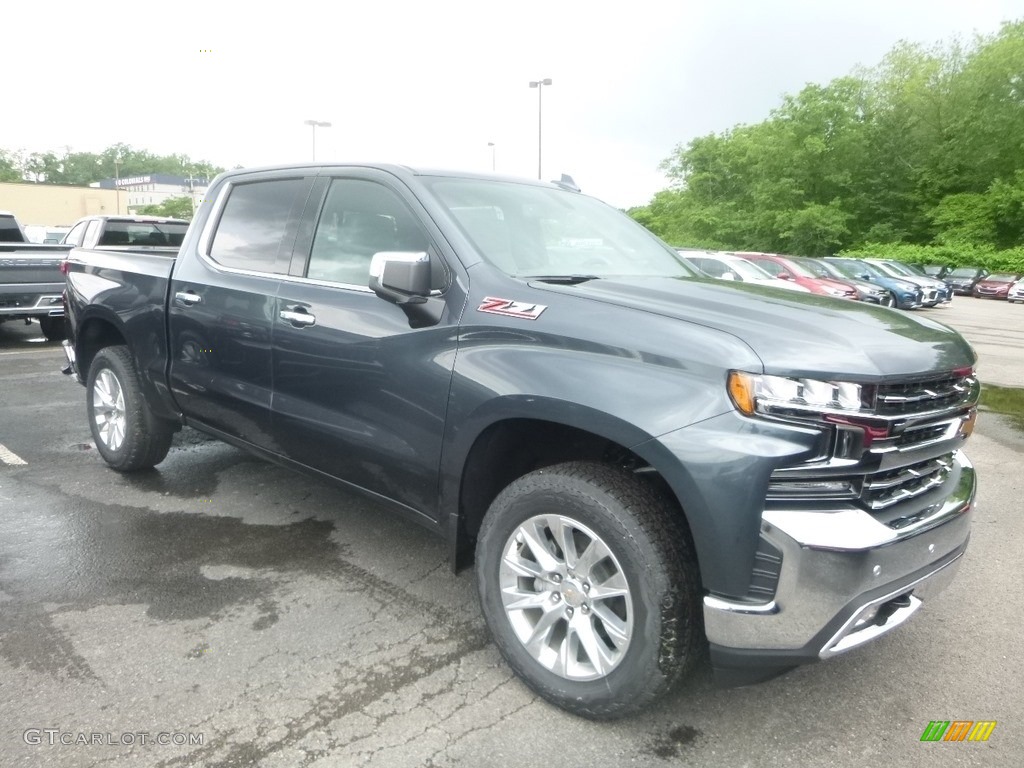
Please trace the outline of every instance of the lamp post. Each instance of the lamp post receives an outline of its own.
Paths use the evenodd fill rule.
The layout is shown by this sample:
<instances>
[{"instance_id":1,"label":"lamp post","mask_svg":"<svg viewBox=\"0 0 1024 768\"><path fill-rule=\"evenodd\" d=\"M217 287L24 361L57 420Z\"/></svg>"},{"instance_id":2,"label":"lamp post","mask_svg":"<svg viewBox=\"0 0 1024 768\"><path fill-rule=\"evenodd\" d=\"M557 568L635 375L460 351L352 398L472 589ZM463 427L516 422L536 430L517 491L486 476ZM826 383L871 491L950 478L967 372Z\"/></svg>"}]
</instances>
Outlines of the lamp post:
<instances>
[{"instance_id":1,"label":"lamp post","mask_svg":"<svg viewBox=\"0 0 1024 768\"><path fill-rule=\"evenodd\" d=\"M529 88L537 88L538 92L538 179L542 179L542 95L543 87L552 85L552 78L546 78L541 80L529 82Z\"/></svg>"},{"instance_id":2,"label":"lamp post","mask_svg":"<svg viewBox=\"0 0 1024 768\"><path fill-rule=\"evenodd\" d=\"M119 156L116 156L114 160L115 174L116 204L117 210L117 214L120 215L120 190L119 169L121 162Z\"/></svg>"},{"instance_id":3,"label":"lamp post","mask_svg":"<svg viewBox=\"0 0 1024 768\"><path fill-rule=\"evenodd\" d=\"M315 136L317 127L328 128L332 126L331 122L312 120L305 120L304 124L311 126L312 130L312 158L315 163L315 149L316 145L315 140Z\"/></svg>"},{"instance_id":4,"label":"lamp post","mask_svg":"<svg viewBox=\"0 0 1024 768\"><path fill-rule=\"evenodd\" d=\"M496 170L496 146L494 142L488 142L487 146L491 148L492 162L492 172Z\"/></svg>"}]
</instances>

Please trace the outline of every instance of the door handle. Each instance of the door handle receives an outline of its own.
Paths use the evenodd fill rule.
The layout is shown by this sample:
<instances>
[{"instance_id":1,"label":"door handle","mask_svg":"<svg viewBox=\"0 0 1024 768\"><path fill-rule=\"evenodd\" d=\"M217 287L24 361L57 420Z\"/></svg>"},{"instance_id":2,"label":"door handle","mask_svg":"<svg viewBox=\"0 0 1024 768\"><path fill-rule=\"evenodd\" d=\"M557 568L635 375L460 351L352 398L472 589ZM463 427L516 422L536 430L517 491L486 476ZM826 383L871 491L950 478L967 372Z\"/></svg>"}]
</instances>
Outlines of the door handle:
<instances>
[{"instance_id":1,"label":"door handle","mask_svg":"<svg viewBox=\"0 0 1024 768\"><path fill-rule=\"evenodd\" d=\"M191 306L202 301L202 297L194 292L189 291L187 292L176 292L175 296L175 300L187 306Z\"/></svg>"},{"instance_id":2,"label":"door handle","mask_svg":"<svg viewBox=\"0 0 1024 768\"><path fill-rule=\"evenodd\" d=\"M314 325L316 321L315 316L305 311L300 312L296 311L282 310L279 314L280 318L291 323L294 327L306 327Z\"/></svg>"}]
</instances>

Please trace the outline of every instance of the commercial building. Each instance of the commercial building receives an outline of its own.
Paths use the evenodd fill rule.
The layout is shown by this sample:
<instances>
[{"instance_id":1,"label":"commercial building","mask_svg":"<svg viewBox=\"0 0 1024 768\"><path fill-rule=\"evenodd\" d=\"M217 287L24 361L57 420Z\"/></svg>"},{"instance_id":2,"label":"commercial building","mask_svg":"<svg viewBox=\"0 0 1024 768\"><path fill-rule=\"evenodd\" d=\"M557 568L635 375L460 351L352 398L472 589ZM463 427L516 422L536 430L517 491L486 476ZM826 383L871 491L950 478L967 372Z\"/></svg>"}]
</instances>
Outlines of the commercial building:
<instances>
[{"instance_id":1,"label":"commercial building","mask_svg":"<svg viewBox=\"0 0 1024 768\"><path fill-rule=\"evenodd\" d=\"M141 206L159 204L170 198L188 196L193 199L194 207L198 207L204 196L209 183L208 179L192 176L188 177L157 173L130 177L103 179L89 186L102 189L121 190L122 195L126 197L126 204L129 212L133 212Z\"/></svg>"},{"instance_id":2,"label":"commercial building","mask_svg":"<svg viewBox=\"0 0 1024 768\"><path fill-rule=\"evenodd\" d=\"M33 226L52 227L69 226L84 216L124 214L128 213L126 193L115 190L93 187L68 186L26 182L0 183L0 210L11 210L23 226Z\"/></svg>"}]
</instances>

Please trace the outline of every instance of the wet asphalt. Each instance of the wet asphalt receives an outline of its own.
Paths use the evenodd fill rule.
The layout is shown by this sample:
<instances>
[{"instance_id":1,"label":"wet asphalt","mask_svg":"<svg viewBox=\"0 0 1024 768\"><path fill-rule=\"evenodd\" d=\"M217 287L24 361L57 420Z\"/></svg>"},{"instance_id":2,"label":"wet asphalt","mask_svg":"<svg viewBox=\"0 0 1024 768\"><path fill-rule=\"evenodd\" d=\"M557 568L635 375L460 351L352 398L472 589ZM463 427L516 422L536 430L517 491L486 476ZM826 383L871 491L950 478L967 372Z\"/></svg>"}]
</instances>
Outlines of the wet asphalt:
<instances>
[{"instance_id":1,"label":"wet asphalt","mask_svg":"<svg viewBox=\"0 0 1024 768\"><path fill-rule=\"evenodd\" d=\"M610 724L576 719L540 701L513 677L486 636L470 573L451 574L443 542L364 499L272 465L187 429L178 435L168 459L153 471L123 476L106 469L91 442L85 419L84 388L59 373L63 354L31 325L0 324L0 446L0 556L0 766L176 766L692 766L1019 766L1024 758L1024 658L1021 562L1024 436L996 414L983 413L968 449L982 482L970 548L955 583L898 631L842 658L800 669L757 687L728 690L714 688L706 665L663 703L638 717ZM961 298L927 314L962 330L982 355L979 370L988 383L1024 386L1024 306ZM920 743L920 735L930 720L994 720L999 723L986 743Z\"/></svg>"}]
</instances>

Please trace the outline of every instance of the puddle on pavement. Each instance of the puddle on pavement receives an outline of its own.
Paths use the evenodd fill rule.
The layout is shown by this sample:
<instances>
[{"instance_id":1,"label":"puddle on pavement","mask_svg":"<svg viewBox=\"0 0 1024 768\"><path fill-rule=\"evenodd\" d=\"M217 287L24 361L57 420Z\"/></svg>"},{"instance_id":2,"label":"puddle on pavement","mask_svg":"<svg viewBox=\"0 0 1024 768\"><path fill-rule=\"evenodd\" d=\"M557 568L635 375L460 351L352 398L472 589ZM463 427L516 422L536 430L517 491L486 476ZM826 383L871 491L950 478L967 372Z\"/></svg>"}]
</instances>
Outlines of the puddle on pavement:
<instances>
[{"instance_id":1,"label":"puddle on pavement","mask_svg":"<svg viewBox=\"0 0 1024 768\"><path fill-rule=\"evenodd\" d=\"M1006 416L1006 421L1017 430L1024 433L1024 388L1001 387L983 384L980 403L980 410L997 413Z\"/></svg>"}]
</instances>

